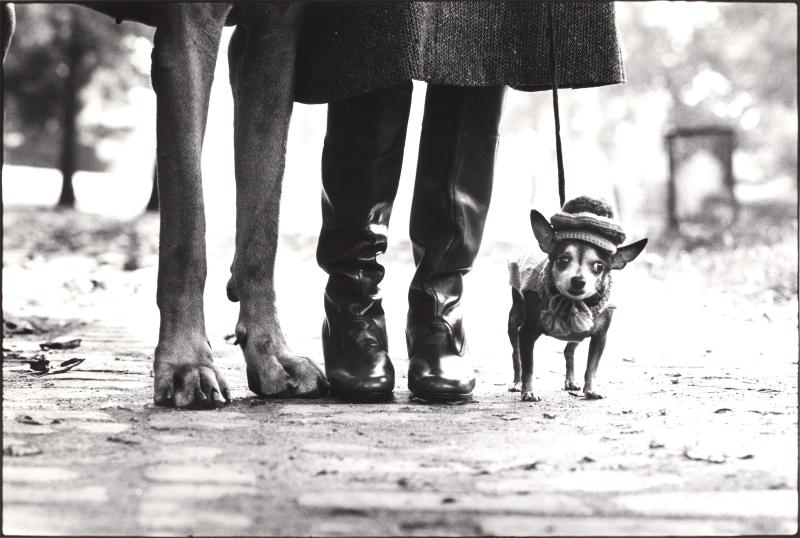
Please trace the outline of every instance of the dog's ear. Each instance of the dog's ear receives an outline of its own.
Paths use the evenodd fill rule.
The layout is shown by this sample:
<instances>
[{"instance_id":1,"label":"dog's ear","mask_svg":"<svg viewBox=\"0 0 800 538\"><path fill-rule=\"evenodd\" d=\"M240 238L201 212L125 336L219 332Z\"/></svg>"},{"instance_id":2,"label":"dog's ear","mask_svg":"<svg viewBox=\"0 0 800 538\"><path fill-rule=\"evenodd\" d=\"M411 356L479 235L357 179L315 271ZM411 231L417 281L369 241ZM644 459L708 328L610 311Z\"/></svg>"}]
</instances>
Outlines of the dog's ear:
<instances>
[{"instance_id":1,"label":"dog's ear","mask_svg":"<svg viewBox=\"0 0 800 538\"><path fill-rule=\"evenodd\" d=\"M611 258L610 269L620 269L625 268L626 264L634 260L642 251L645 247L649 239L645 238L625 246L618 248L617 252Z\"/></svg>"},{"instance_id":2,"label":"dog's ear","mask_svg":"<svg viewBox=\"0 0 800 538\"><path fill-rule=\"evenodd\" d=\"M535 236L542 251L549 254L553 245L554 232L552 226L542 214L536 210L531 210L530 217L532 229Z\"/></svg>"}]
</instances>

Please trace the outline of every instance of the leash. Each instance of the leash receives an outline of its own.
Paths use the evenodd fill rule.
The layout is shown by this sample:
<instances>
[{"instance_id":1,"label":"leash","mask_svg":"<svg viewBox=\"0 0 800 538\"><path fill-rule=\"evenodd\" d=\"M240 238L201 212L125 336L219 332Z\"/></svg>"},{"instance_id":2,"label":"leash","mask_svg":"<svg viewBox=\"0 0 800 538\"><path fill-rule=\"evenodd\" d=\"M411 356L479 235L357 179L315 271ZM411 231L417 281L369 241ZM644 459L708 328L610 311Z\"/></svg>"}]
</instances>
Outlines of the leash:
<instances>
[{"instance_id":1,"label":"leash","mask_svg":"<svg viewBox=\"0 0 800 538\"><path fill-rule=\"evenodd\" d=\"M558 64L556 54L556 35L554 24L554 2L547 2L548 6L548 22L550 49L552 84L554 117L555 123L556 148L558 175L558 188L560 207L563 207L565 200L565 179L562 150L560 131L560 125L558 95Z\"/></svg>"}]
</instances>

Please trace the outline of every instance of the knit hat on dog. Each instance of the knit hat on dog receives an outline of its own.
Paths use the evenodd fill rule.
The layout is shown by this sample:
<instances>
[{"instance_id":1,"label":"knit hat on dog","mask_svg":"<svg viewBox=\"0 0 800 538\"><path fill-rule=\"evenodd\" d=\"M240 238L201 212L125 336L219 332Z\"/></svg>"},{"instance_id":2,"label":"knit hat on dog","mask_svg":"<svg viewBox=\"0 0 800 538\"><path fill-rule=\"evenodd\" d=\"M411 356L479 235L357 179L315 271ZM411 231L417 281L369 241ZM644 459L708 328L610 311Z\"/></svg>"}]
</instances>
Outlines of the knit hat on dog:
<instances>
[{"instance_id":1,"label":"knit hat on dog","mask_svg":"<svg viewBox=\"0 0 800 538\"><path fill-rule=\"evenodd\" d=\"M613 254L617 252L617 246L623 242L626 236L620 223L614 218L613 211L607 203L601 200L585 196L572 199L565 203L560 212L553 215L550 220L552 226L555 233L555 241L570 239L585 241Z\"/></svg>"}]
</instances>

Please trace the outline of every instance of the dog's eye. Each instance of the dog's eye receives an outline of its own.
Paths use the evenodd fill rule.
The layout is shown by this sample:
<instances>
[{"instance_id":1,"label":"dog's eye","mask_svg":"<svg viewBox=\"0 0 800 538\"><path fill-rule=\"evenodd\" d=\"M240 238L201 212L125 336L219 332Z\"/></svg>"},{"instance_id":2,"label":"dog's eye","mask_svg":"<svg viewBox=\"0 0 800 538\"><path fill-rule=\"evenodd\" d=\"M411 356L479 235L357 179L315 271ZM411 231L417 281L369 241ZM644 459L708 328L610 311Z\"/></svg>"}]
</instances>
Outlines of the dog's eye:
<instances>
[{"instance_id":1,"label":"dog's eye","mask_svg":"<svg viewBox=\"0 0 800 538\"><path fill-rule=\"evenodd\" d=\"M597 274L601 273L604 269L604 264L601 262L594 262L591 266L592 269L595 274Z\"/></svg>"},{"instance_id":2,"label":"dog's eye","mask_svg":"<svg viewBox=\"0 0 800 538\"><path fill-rule=\"evenodd\" d=\"M567 256L559 256L556 261L557 265L560 269L564 269L568 266L570 262L570 258Z\"/></svg>"}]
</instances>

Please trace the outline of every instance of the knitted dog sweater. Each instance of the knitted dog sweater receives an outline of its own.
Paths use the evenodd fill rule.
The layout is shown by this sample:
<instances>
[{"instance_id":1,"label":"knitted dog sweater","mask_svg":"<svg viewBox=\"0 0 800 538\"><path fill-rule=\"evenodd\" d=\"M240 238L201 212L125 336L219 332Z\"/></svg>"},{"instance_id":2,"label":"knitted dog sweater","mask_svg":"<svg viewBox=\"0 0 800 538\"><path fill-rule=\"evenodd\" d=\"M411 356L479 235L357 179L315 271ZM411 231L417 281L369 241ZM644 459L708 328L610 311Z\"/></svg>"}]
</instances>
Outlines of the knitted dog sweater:
<instances>
[{"instance_id":1,"label":"knitted dog sweater","mask_svg":"<svg viewBox=\"0 0 800 538\"><path fill-rule=\"evenodd\" d=\"M574 300L559 293L552 280L551 263L546 254L533 255L529 253L514 261L508 263L510 285L521 293L533 292L538 295L543 307L539 315L544 334L564 341L580 341L593 333L596 319L603 311L615 307L610 302L611 275L606 275L605 286L602 293L583 300Z\"/></svg>"}]
</instances>

